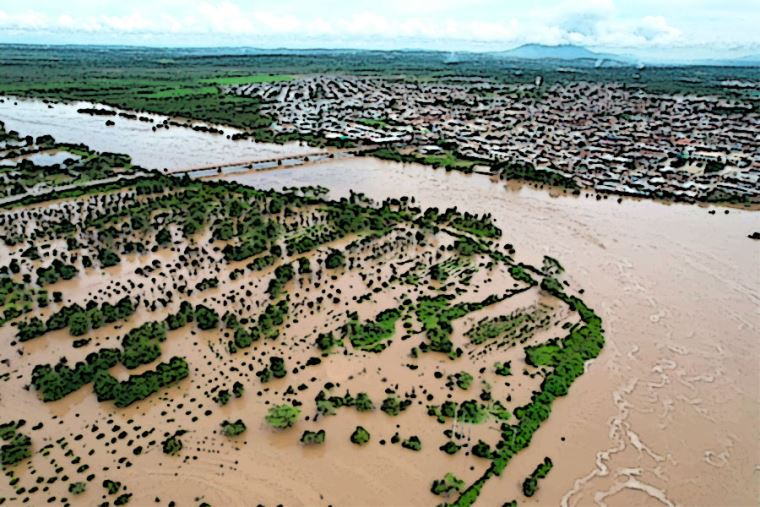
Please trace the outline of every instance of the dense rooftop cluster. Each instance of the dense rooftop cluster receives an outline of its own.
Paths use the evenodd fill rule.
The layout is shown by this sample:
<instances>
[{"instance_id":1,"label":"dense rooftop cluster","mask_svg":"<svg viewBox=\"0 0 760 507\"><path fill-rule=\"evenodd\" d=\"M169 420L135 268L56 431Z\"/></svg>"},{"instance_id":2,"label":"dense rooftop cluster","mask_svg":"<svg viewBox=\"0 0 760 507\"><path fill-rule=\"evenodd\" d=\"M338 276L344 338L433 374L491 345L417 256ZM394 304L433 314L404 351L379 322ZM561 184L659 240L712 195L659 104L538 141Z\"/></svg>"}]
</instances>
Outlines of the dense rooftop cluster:
<instances>
[{"instance_id":1,"label":"dense rooftop cluster","mask_svg":"<svg viewBox=\"0 0 760 507\"><path fill-rule=\"evenodd\" d=\"M402 150L411 145L425 156L453 151L459 158L481 161L497 171L515 166L550 172L571 180L576 186L611 193L693 200L760 202L760 144L757 137L760 118L750 103L711 96L653 94L634 87L614 83L566 82L546 87L502 84L486 81L418 81L338 76L321 76L279 82L227 86L228 93L253 97L262 102L262 112L275 118L274 131L345 139L360 143L388 145Z\"/></svg>"}]
</instances>

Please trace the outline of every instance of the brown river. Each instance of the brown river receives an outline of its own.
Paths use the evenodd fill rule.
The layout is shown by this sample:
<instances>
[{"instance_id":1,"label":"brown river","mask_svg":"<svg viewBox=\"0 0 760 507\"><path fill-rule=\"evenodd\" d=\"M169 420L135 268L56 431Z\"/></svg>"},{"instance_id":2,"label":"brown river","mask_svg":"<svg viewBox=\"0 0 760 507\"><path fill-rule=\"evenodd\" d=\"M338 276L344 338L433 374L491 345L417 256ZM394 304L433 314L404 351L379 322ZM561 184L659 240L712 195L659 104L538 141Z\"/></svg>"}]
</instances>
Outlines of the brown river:
<instances>
[{"instance_id":1,"label":"brown river","mask_svg":"<svg viewBox=\"0 0 760 507\"><path fill-rule=\"evenodd\" d=\"M526 186L509 186L482 175L465 175L412 164L399 164L367 158L345 158L288 169L232 174L225 177L248 185L265 188L322 184L337 198L358 190L377 200L387 197L414 196L420 205L491 213L504 232L504 241L514 244L518 260L539 264L545 254L560 259L570 280L585 288L584 299L604 318L607 347L574 384L568 397L555 403L551 418L538 430L531 446L551 451L562 436L566 438L549 479L542 482L541 504L568 506L585 505L756 505L760 496L760 243L746 237L760 228L760 212L641 200L559 195ZM148 124L117 118L115 127L105 128L102 119L76 113L76 106L47 106L37 102L19 102L18 107L7 101L0 105L0 121L23 134L53 134L59 141L85 143L96 149L129 153L138 164L159 168L229 162L308 149L297 145L281 146L229 141L226 137L177 128L155 134Z\"/></svg>"}]
</instances>

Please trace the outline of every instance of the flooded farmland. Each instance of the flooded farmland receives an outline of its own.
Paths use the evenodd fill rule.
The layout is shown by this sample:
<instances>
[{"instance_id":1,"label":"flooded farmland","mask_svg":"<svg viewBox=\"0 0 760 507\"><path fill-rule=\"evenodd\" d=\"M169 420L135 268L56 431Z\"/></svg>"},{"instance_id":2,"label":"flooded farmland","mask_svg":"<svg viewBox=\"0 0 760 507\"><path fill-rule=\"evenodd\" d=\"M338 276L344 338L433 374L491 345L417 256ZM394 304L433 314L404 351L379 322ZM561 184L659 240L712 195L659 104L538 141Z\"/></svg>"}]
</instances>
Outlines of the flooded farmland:
<instances>
[{"instance_id":1,"label":"flooded farmland","mask_svg":"<svg viewBox=\"0 0 760 507\"><path fill-rule=\"evenodd\" d=\"M526 186L511 187L486 177L367 159L357 159L322 163L297 169L229 176L244 184L276 188L286 185L325 185L339 198L354 190L378 199L413 195L421 206L451 207L493 214L505 237L528 262L539 262L545 254L560 259L569 274L585 288L588 301L603 315L608 347L573 388L572 395L557 404L536 445L549 449L563 436L568 435L567 454L573 458L556 464L552 482L546 486L561 505L611 504L746 505L758 497L758 464L760 433L753 423L760 414L760 379L758 372L760 317L760 245L746 237L760 227L760 217L756 212L639 200L558 195Z\"/></svg>"},{"instance_id":2,"label":"flooded farmland","mask_svg":"<svg viewBox=\"0 0 760 507\"><path fill-rule=\"evenodd\" d=\"M545 254L560 260L570 280L586 289L584 297L603 319L608 343L602 353L572 387L569 397L555 401L551 417L538 431L531 447L513 460L504 476L485 485L484 501L499 501L499 488L512 487L528 474L539 457L558 452L551 477L542 484L541 503L568 505L750 505L759 497L760 431L754 424L760 415L760 381L758 371L760 320L760 244L746 237L760 228L758 212L680 204L561 195L525 186L510 186L482 175L468 175L365 158L353 158L286 169L231 175L226 178L258 188L309 185L327 186L333 197L347 196L351 189L374 198L413 196L420 205L491 213L504 232L503 241L515 245L519 260L539 265ZM180 128L153 133L149 125L118 119L114 127L104 127L103 120L76 113L76 107L28 102L12 107L8 101L0 106L0 120L24 135L51 134L62 142L85 142L95 149L129 153L137 164L150 168L195 166L308 149L296 146L263 146ZM335 455L347 461L332 470L312 470L308 494L300 494L296 483L288 497L294 502L311 503L321 481L338 485L352 455ZM368 484L367 490L344 498L329 498L338 505L369 503L382 492L386 500L404 499L374 482L372 470L350 473ZM419 474L411 461L392 471L393 460L376 449L366 451L378 454L366 457L367 461L395 477ZM207 485L220 501L246 489L234 477L218 477ZM246 478L274 487L266 461L248 471ZM275 468L285 471L296 457L284 449L278 457L276 441L267 452L268 459L283 461ZM444 469L430 453L431 466L437 474ZM337 362L333 367L342 372L355 367ZM81 412L96 401L79 399ZM342 419L331 424L349 425L357 421ZM180 480L190 483L201 476L185 476Z\"/></svg>"}]
</instances>

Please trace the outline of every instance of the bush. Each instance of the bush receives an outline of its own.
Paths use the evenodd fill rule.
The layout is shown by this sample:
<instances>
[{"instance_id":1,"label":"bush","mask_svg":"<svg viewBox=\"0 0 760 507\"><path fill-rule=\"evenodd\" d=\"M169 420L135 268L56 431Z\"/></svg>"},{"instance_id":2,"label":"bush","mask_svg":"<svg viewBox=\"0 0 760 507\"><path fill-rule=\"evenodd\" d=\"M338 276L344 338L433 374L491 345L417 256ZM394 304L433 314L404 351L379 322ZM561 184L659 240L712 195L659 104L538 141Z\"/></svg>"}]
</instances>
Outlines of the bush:
<instances>
[{"instance_id":1,"label":"bush","mask_svg":"<svg viewBox=\"0 0 760 507\"><path fill-rule=\"evenodd\" d=\"M78 495L82 493L86 490L87 484L84 482L77 482L69 484L68 490L69 492L70 493L74 495Z\"/></svg>"},{"instance_id":2,"label":"bush","mask_svg":"<svg viewBox=\"0 0 760 507\"><path fill-rule=\"evenodd\" d=\"M320 430L316 432L305 430L301 437L300 442L307 445L320 444L324 443L326 434L324 430Z\"/></svg>"},{"instance_id":3,"label":"bush","mask_svg":"<svg viewBox=\"0 0 760 507\"><path fill-rule=\"evenodd\" d=\"M448 441L448 442L441 446L439 449L444 452L450 455L453 455L457 453L461 448L461 446L452 441Z\"/></svg>"},{"instance_id":4,"label":"bush","mask_svg":"<svg viewBox=\"0 0 760 507\"><path fill-rule=\"evenodd\" d=\"M416 451L420 451L422 446L420 439L416 436L412 436L402 442L402 447L408 449Z\"/></svg>"},{"instance_id":5,"label":"bush","mask_svg":"<svg viewBox=\"0 0 760 507\"><path fill-rule=\"evenodd\" d=\"M412 403L411 400L401 400L395 396L391 395L384 400L381 406L381 410L389 415L394 416L398 415L408 407Z\"/></svg>"},{"instance_id":6,"label":"bush","mask_svg":"<svg viewBox=\"0 0 760 507\"><path fill-rule=\"evenodd\" d=\"M214 310L202 305L197 305L195 308L195 319L197 322L199 329L204 330L208 330L217 327L219 320L219 316Z\"/></svg>"},{"instance_id":7,"label":"bush","mask_svg":"<svg viewBox=\"0 0 760 507\"><path fill-rule=\"evenodd\" d=\"M431 487L431 492L436 495L447 495L453 492L458 492L464 489L465 484L464 481L458 478L454 475L448 472L443 479L434 481Z\"/></svg>"},{"instance_id":8,"label":"bush","mask_svg":"<svg viewBox=\"0 0 760 507\"><path fill-rule=\"evenodd\" d=\"M355 430L352 434L350 438L351 442L357 445L363 445L367 443L370 439L370 435L368 431L361 426L357 426Z\"/></svg>"},{"instance_id":9,"label":"bush","mask_svg":"<svg viewBox=\"0 0 760 507\"><path fill-rule=\"evenodd\" d=\"M117 254L110 250L106 249L100 249L98 252L98 259L101 264L101 268L106 268L114 266L120 263L120 258Z\"/></svg>"},{"instance_id":10,"label":"bush","mask_svg":"<svg viewBox=\"0 0 760 507\"><path fill-rule=\"evenodd\" d=\"M118 492L121 488L121 483L119 482L108 479L103 481L102 485L107 491L110 496Z\"/></svg>"},{"instance_id":11,"label":"bush","mask_svg":"<svg viewBox=\"0 0 760 507\"><path fill-rule=\"evenodd\" d=\"M180 452L183 447L183 445L179 437L186 432L181 430L176 432L172 435L162 442L162 452L168 455L174 456Z\"/></svg>"},{"instance_id":12,"label":"bush","mask_svg":"<svg viewBox=\"0 0 760 507\"><path fill-rule=\"evenodd\" d=\"M223 421L221 425L223 434L228 437L234 437L239 435L246 431L246 426L244 422L239 418L236 422Z\"/></svg>"},{"instance_id":13,"label":"bush","mask_svg":"<svg viewBox=\"0 0 760 507\"><path fill-rule=\"evenodd\" d=\"M279 405L276 405L270 408L265 419L270 426L277 429L286 429L292 427L297 422L300 415L300 409L288 404L283 404Z\"/></svg>"},{"instance_id":14,"label":"bush","mask_svg":"<svg viewBox=\"0 0 760 507\"><path fill-rule=\"evenodd\" d=\"M522 487L523 492L526 497L532 497L538 489L538 480L546 477L552 468L553 464L551 458L545 457L544 461L538 465L531 475L524 480Z\"/></svg>"},{"instance_id":15,"label":"bush","mask_svg":"<svg viewBox=\"0 0 760 507\"><path fill-rule=\"evenodd\" d=\"M345 258L342 252L332 249L328 254L325 260L325 267L328 269L335 269L340 267L345 264Z\"/></svg>"},{"instance_id":16,"label":"bush","mask_svg":"<svg viewBox=\"0 0 760 507\"><path fill-rule=\"evenodd\" d=\"M117 408L122 408L146 398L165 387L185 378L189 375L189 368L185 359L180 357L174 357L167 363L159 363L155 370L148 371L140 375L131 375L126 381L115 384L107 379L104 374L100 374L99 385L102 390L98 390L99 384L95 385L97 395L99 400L113 399Z\"/></svg>"},{"instance_id":17,"label":"bush","mask_svg":"<svg viewBox=\"0 0 760 507\"><path fill-rule=\"evenodd\" d=\"M14 465L32 456L30 449L32 446L32 439L27 436L20 433L15 433L15 427L11 436L2 439L9 441L0 448L0 462L3 466Z\"/></svg>"}]
</instances>

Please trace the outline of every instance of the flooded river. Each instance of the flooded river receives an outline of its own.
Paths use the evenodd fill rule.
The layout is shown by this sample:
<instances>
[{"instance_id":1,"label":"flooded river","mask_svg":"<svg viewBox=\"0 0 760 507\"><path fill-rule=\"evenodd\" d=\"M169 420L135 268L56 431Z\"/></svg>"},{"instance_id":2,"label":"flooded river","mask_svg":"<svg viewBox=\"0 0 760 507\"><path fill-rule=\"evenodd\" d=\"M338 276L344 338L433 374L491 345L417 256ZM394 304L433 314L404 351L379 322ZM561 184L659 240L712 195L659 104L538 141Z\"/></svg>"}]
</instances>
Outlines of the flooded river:
<instances>
[{"instance_id":1,"label":"flooded river","mask_svg":"<svg viewBox=\"0 0 760 507\"><path fill-rule=\"evenodd\" d=\"M744 211L626 199L622 201L570 195L551 196L547 191L528 187L510 188L483 175L469 175L370 159L357 159L327 162L301 168L227 177L252 186L278 188L284 185L324 185L337 197L354 190L376 199L413 195L421 206L452 207L493 215L504 231L505 241L515 244L518 259L539 265L544 254L560 259L573 281L585 288L584 298L604 317L607 349L574 385L568 399L558 402L548 423L538 433L536 445L545 448L548 456L561 435L571 441L552 472L552 479L542 486L542 501L552 498L561 505L643 505L750 505L760 498L760 373L760 244L746 237L760 227L760 213Z\"/></svg>"},{"instance_id":2,"label":"flooded river","mask_svg":"<svg viewBox=\"0 0 760 507\"><path fill-rule=\"evenodd\" d=\"M231 175L226 178L261 188L319 184L330 189L333 196L343 196L353 189L376 199L413 195L420 205L491 213L504 232L504 241L515 245L518 260L539 264L544 254L560 259L570 280L585 289L584 299L604 318L607 348L574 385L568 397L555 402L552 415L533 439L531 465L537 456L552 456L555 468L541 486L540 501L547 505L755 505L760 495L760 245L746 236L760 229L760 213L648 201L605 199L566 195L552 196L549 192L524 186L511 188L486 176L451 173L412 164L399 164L364 158L349 158L288 169ZM297 146L265 146L177 128L153 134L149 124L139 125L117 118L115 127L105 128L102 119L76 114L76 106L56 106L51 110L37 102L18 110L6 102L0 105L0 120L25 135L51 133L61 141L86 143L97 149L130 153L136 162L147 167L174 167L222 161L211 157L234 156L233 160L269 150L305 149ZM508 469L501 481L521 481L523 477L511 477ZM520 454L509 467L525 468ZM562 454L556 452L563 437Z\"/></svg>"},{"instance_id":3,"label":"flooded river","mask_svg":"<svg viewBox=\"0 0 760 507\"><path fill-rule=\"evenodd\" d=\"M127 153L132 157L133 163L149 169L175 169L267 159L285 154L313 153L313 148L292 143L283 145L230 140L226 137L240 131L230 127L223 127L224 134L210 134L182 127L153 128L165 120L164 116L148 114L139 114L154 121L148 122L114 116L93 116L76 112L81 108L108 108L103 106L85 102L46 104L40 101L5 98L4 102L0 102L0 121L5 122L7 130L16 130L25 135L39 136L50 133L59 143L83 143L96 150L104 152ZM115 122L114 126L105 126L107 120Z\"/></svg>"}]
</instances>

